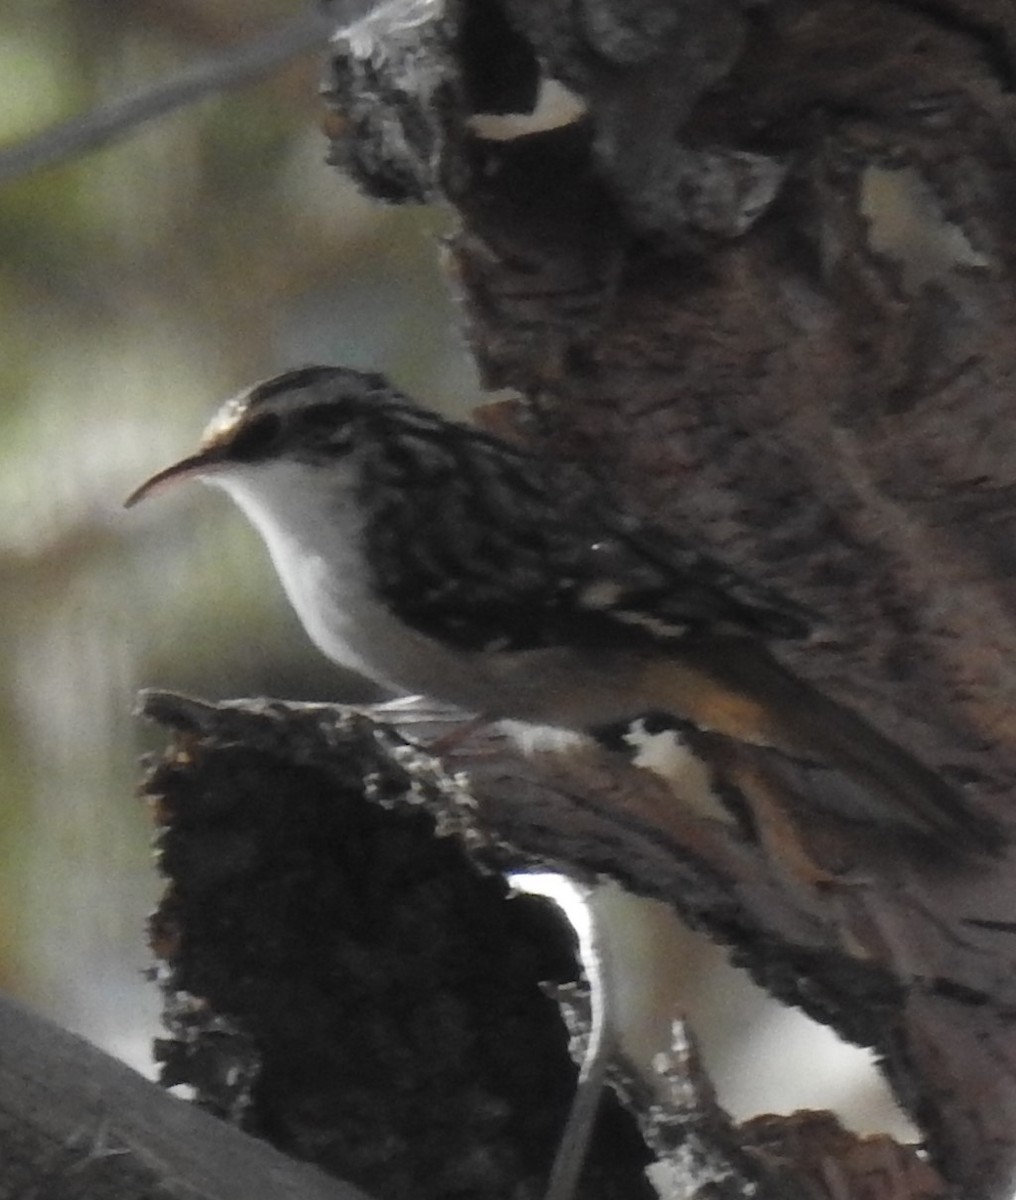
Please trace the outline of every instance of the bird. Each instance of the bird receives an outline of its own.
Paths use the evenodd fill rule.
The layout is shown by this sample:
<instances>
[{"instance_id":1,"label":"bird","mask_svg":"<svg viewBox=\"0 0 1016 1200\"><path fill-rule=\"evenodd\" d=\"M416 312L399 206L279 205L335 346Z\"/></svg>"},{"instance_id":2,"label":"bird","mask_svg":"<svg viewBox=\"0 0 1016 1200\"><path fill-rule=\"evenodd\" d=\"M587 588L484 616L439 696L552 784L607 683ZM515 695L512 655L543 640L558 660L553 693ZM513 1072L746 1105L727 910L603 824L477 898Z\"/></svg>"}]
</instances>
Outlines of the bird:
<instances>
[{"instance_id":1,"label":"bird","mask_svg":"<svg viewBox=\"0 0 1016 1200\"><path fill-rule=\"evenodd\" d=\"M196 451L149 478L126 499L127 507L191 477L223 489L252 522L266 546L284 590L310 638L326 656L395 692L425 695L490 720L507 719L592 734L648 714L670 714L676 722L842 774L858 797L839 815L909 832L952 853L992 849L997 833L940 774L880 732L869 721L796 675L772 654L771 642L810 639L814 617L806 608L740 573L696 545L634 517L589 488L581 503L568 503L542 457L468 424L447 419L407 398L382 375L336 366L307 366L285 372L229 398L209 423Z\"/></svg>"}]
</instances>

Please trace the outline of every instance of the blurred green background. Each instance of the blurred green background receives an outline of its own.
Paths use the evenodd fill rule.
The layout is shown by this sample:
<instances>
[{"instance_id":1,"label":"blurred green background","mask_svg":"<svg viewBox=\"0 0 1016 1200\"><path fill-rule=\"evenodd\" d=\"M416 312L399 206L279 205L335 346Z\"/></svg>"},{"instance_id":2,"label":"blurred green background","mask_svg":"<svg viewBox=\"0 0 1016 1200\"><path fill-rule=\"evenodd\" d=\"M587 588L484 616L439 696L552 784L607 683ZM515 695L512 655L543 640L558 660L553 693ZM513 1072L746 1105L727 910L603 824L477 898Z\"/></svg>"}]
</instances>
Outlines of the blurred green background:
<instances>
[{"instance_id":1,"label":"blurred green background","mask_svg":"<svg viewBox=\"0 0 1016 1200\"><path fill-rule=\"evenodd\" d=\"M286 367L322 360L385 371L420 399L460 412L480 394L438 260L446 216L436 211L382 209L325 165L316 55L307 55L252 86L215 97L142 128L110 147L0 187L0 573L0 856L0 987L145 1069L158 1022L156 988L146 981L145 919L157 891L146 814L134 796L139 754L161 742L130 715L139 687L179 688L213 698L258 694L310 699L355 699L348 682L310 647L286 604L256 537L222 494L193 486L125 514L121 499L149 473L189 450L216 403L241 387ZM769 1003L709 945L682 932L662 908L614 904L634 961L630 1000L655 1038L665 1036L677 992L700 1031L723 1098L740 1116L769 1107L836 1106L859 1127L878 1128L895 1119L868 1060L800 1017ZM8 0L0 9L0 140L6 144L163 77L302 10L295 0Z\"/></svg>"}]
</instances>

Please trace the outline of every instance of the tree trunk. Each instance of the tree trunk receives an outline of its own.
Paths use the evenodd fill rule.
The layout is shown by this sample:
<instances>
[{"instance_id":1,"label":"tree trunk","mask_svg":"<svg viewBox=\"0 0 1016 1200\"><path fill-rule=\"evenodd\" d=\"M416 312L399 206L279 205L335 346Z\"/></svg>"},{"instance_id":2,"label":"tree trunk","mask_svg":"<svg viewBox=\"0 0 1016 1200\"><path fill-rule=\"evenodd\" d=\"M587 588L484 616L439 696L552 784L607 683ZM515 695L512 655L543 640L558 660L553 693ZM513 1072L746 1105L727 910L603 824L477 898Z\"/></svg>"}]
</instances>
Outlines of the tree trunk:
<instances>
[{"instance_id":1,"label":"tree trunk","mask_svg":"<svg viewBox=\"0 0 1016 1200\"><path fill-rule=\"evenodd\" d=\"M786 664L961 790L970 807L1008 832L1016 748L1012 566L1016 440L1004 413L1016 361L1015 13L1000 0L774 0L766 5L719 0L460 0L392 0L335 40L329 83L334 158L381 199L449 204L459 220L448 250L474 352L489 384L517 388L526 405L491 417L556 461L599 482L618 502L822 614L824 636L781 653ZM536 978L563 975L558 935L506 914L498 877L473 878L461 853L431 831L456 831L489 868L535 861L613 877L668 903L719 940L772 992L878 1051L898 1097L923 1129L938 1176L915 1151L851 1138L825 1119L771 1117L736 1128L718 1111L690 1050L674 1053L671 1105L652 1110L635 1081L617 1081L677 1196L1008 1197L1016 1187L1016 874L1003 836L997 859L927 855L880 831L813 816L828 780L772 777L762 761L703 738L694 747L751 819L709 820L678 804L665 784L601 751L522 759L501 745L468 760L468 792L394 743L374 759L323 715L284 709L208 709L163 699L154 707L181 735L149 787L165 800L165 864L173 883L156 935L176 988L202 1000L193 1039L183 1012L168 1067L211 1093L206 1055L217 1011L230 1020L223 1108L235 1107L239 1078L247 1120L273 1140L385 1194L537 1191L560 1118L567 1059L538 1012ZM641 1143L621 1109L609 1108L586 1183L602 1192L640 1187ZM572 107L563 119L531 111L551 80L568 88ZM499 979L493 994L476 989L479 961ZM492 959L476 958L494 928L502 941ZM360 868L351 853L365 837L372 857Z\"/></svg>"}]
</instances>

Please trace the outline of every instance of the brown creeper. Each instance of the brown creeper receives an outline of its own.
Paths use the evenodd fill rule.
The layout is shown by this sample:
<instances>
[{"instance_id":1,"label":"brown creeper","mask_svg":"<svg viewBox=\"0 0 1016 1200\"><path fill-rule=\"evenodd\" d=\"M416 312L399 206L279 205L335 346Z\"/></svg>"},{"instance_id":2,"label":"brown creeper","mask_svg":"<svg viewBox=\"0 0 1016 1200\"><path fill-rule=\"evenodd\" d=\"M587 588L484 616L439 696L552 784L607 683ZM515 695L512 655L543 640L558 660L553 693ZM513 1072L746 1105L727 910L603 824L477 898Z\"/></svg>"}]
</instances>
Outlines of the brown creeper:
<instances>
[{"instance_id":1,"label":"brown creeper","mask_svg":"<svg viewBox=\"0 0 1016 1200\"><path fill-rule=\"evenodd\" d=\"M769 746L802 761L822 763L847 775L864 794L864 818L907 827L946 845L983 845L988 835L946 782L855 714L786 671L764 648L765 639L805 637L809 626L802 610L675 539L592 504L577 512L560 504L540 463L514 446L419 408L380 377L334 367L308 367L273 378L228 401L209 425L197 453L156 474L128 498L131 505L167 483L195 475L226 490L260 531L287 593L310 636L327 656L399 691L423 693L475 713L587 731L662 712L743 742Z\"/></svg>"}]
</instances>

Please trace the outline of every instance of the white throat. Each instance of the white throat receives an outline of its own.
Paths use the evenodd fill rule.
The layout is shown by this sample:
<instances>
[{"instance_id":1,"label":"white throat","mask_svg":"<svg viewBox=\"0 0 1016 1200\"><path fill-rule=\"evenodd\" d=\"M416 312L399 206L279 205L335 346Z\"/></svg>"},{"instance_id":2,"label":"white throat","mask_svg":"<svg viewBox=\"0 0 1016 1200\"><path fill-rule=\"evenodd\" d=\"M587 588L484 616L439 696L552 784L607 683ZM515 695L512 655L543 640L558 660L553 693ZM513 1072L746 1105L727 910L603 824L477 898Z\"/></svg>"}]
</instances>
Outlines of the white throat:
<instances>
[{"instance_id":1,"label":"white throat","mask_svg":"<svg viewBox=\"0 0 1016 1200\"><path fill-rule=\"evenodd\" d=\"M354 491L356 463L338 462L320 468L290 460L265 464L234 466L203 478L228 492L262 535L287 595L313 642L330 658L398 692L420 693L471 712L581 728L607 720L618 703L610 673L602 670L601 654L587 663L562 646L501 655L455 649L411 628L378 596L363 546L364 523L359 498Z\"/></svg>"},{"instance_id":2,"label":"white throat","mask_svg":"<svg viewBox=\"0 0 1016 1200\"><path fill-rule=\"evenodd\" d=\"M207 476L205 481L226 490L262 536L288 598L312 640L330 658L382 682L392 682L372 651L370 630L376 624L378 604L372 597L367 565L361 547L363 520L352 492L351 471L343 471L337 466L317 467L304 463L286 461L229 468Z\"/></svg>"},{"instance_id":3,"label":"white throat","mask_svg":"<svg viewBox=\"0 0 1016 1200\"><path fill-rule=\"evenodd\" d=\"M363 548L363 514L354 489L356 463L337 463L322 467L285 461L231 468L207 477L207 481L223 488L238 504L264 539L287 596L311 639L326 656L397 692L422 693L472 711L486 710L493 690L474 654L457 652L406 625L378 596Z\"/></svg>"}]
</instances>

